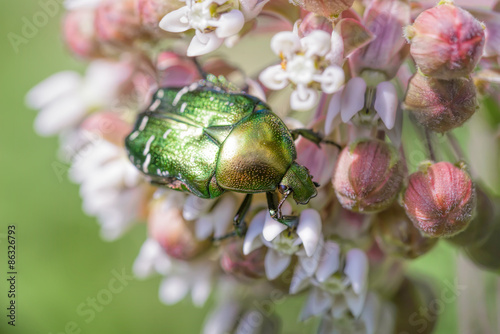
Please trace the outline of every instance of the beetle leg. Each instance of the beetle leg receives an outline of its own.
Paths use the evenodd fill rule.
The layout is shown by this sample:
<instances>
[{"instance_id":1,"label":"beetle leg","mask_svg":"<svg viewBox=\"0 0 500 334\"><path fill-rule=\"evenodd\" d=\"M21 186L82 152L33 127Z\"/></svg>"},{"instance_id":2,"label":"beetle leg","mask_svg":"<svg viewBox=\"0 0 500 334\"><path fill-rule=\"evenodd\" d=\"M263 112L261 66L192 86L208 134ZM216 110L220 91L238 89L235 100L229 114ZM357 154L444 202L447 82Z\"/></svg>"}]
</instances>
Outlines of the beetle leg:
<instances>
[{"instance_id":1,"label":"beetle leg","mask_svg":"<svg viewBox=\"0 0 500 334\"><path fill-rule=\"evenodd\" d=\"M302 128L300 129L296 129L290 130L291 133L294 140L298 138L299 135L314 143L319 146L320 143L330 144L335 146L341 150L341 146L338 144L334 142L329 140L325 140L323 136L321 134L310 129L306 129Z\"/></svg>"},{"instance_id":2,"label":"beetle leg","mask_svg":"<svg viewBox=\"0 0 500 334\"><path fill-rule=\"evenodd\" d=\"M283 201L278 204L277 196L275 192L266 192L266 196L268 204L269 212L270 216L277 221L285 225L289 228L293 230L297 227L298 221L298 217L294 216L283 216L281 210L281 205Z\"/></svg>"},{"instance_id":3,"label":"beetle leg","mask_svg":"<svg viewBox=\"0 0 500 334\"><path fill-rule=\"evenodd\" d=\"M203 79L206 80L207 78L207 73L204 71L202 67L198 61L197 57L193 57L191 58L196 67L198 72Z\"/></svg>"},{"instance_id":4,"label":"beetle leg","mask_svg":"<svg viewBox=\"0 0 500 334\"><path fill-rule=\"evenodd\" d=\"M239 208L233 220L233 224L235 229L236 235L240 236L240 237L245 235L247 228L246 224L244 220L245 216L248 212L251 204L253 195L248 193Z\"/></svg>"}]
</instances>

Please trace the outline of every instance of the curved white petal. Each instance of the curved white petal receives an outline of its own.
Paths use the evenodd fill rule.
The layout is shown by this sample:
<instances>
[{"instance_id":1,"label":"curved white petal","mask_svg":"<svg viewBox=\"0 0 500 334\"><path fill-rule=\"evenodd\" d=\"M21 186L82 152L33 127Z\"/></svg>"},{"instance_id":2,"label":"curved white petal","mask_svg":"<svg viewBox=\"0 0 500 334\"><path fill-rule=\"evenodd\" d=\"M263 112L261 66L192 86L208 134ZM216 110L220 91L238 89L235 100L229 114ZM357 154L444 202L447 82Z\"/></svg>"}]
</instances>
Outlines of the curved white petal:
<instances>
[{"instance_id":1,"label":"curved white petal","mask_svg":"<svg viewBox=\"0 0 500 334\"><path fill-rule=\"evenodd\" d=\"M340 66L342 65L344 58L344 42L342 37L338 32L334 31L333 30L331 37L331 49L329 53L325 56L331 63Z\"/></svg>"},{"instance_id":2,"label":"curved white petal","mask_svg":"<svg viewBox=\"0 0 500 334\"><path fill-rule=\"evenodd\" d=\"M377 112L384 123L389 130L393 128L395 123L397 110L398 109L399 101L396 90L394 86L391 82L386 81L378 84L376 90L376 94L375 98L374 107Z\"/></svg>"},{"instance_id":3,"label":"curved white petal","mask_svg":"<svg viewBox=\"0 0 500 334\"><path fill-rule=\"evenodd\" d=\"M280 233L287 229L286 225L283 224L279 222L274 219L268 214L267 213L266 217L263 230L262 233L263 236L266 241L271 241L277 237Z\"/></svg>"},{"instance_id":4,"label":"curved white petal","mask_svg":"<svg viewBox=\"0 0 500 334\"><path fill-rule=\"evenodd\" d=\"M262 10L263 6L270 0L240 0L240 2L241 10L245 18L245 21L248 21L256 17Z\"/></svg>"},{"instance_id":5,"label":"curved white petal","mask_svg":"<svg viewBox=\"0 0 500 334\"><path fill-rule=\"evenodd\" d=\"M215 50L221 46L224 39L218 38L214 32L208 33L199 33L197 32L193 38L188 48L187 52L187 56L191 57L203 55L211 52Z\"/></svg>"},{"instance_id":6,"label":"curved white petal","mask_svg":"<svg viewBox=\"0 0 500 334\"><path fill-rule=\"evenodd\" d=\"M380 319L382 305L378 297L375 294L371 293L367 295L364 308L360 317L363 321L365 325L366 330L366 334L375 334L378 327L378 323Z\"/></svg>"},{"instance_id":7,"label":"curved white petal","mask_svg":"<svg viewBox=\"0 0 500 334\"><path fill-rule=\"evenodd\" d=\"M309 110L314 107L317 102L318 98L318 93L316 90L300 85L298 85L297 89L293 91L290 97L290 105L292 109L300 111L304 111Z\"/></svg>"},{"instance_id":8,"label":"curved white petal","mask_svg":"<svg viewBox=\"0 0 500 334\"><path fill-rule=\"evenodd\" d=\"M179 32L183 32L191 28L189 21L187 16L189 12L189 9L186 5L165 15L162 19L159 24L160 28L166 31L177 33Z\"/></svg>"},{"instance_id":9,"label":"curved white petal","mask_svg":"<svg viewBox=\"0 0 500 334\"><path fill-rule=\"evenodd\" d=\"M161 282L159 292L159 297L160 301L168 305L171 305L176 303L183 299L187 294L189 290L189 285L185 278L177 276L172 276L167 278L166 278Z\"/></svg>"},{"instance_id":10,"label":"curved white petal","mask_svg":"<svg viewBox=\"0 0 500 334\"><path fill-rule=\"evenodd\" d=\"M333 95L330 101L325 121L325 135L329 135L333 130L335 127L336 122L335 121L337 117L340 113L341 107L341 101L343 89L342 87L338 92Z\"/></svg>"},{"instance_id":11,"label":"curved white petal","mask_svg":"<svg viewBox=\"0 0 500 334\"><path fill-rule=\"evenodd\" d=\"M210 314L208 318L205 322L203 329L203 334L212 334L229 333L234 327L241 309L239 303L233 302L228 302L219 307Z\"/></svg>"},{"instance_id":12,"label":"curved white petal","mask_svg":"<svg viewBox=\"0 0 500 334\"><path fill-rule=\"evenodd\" d=\"M291 294L295 294L303 290L311 285L311 278L307 273L301 265L295 267L294 274L290 283L289 293Z\"/></svg>"},{"instance_id":13,"label":"curved white petal","mask_svg":"<svg viewBox=\"0 0 500 334\"><path fill-rule=\"evenodd\" d=\"M321 82L321 87L323 92L330 94L335 92L339 90L344 83L345 77L344 71L340 67L336 66L329 66L322 72L320 79L315 81Z\"/></svg>"},{"instance_id":14,"label":"curved white petal","mask_svg":"<svg viewBox=\"0 0 500 334\"><path fill-rule=\"evenodd\" d=\"M279 56L283 55L287 57L299 50L301 45L300 42L300 38L295 33L287 31L283 31L276 34L271 40L271 48L274 53Z\"/></svg>"},{"instance_id":15,"label":"curved white petal","mask_svg":"<svg viewBox=\"0 0 500 334\"><path fill-rule=\"evenodd\" d=\"M306 256L305 251L300 251L295 254L298 256L299 263L306 275L312 277L316 271L320 260L323 246L323 242L321 238L315 251L313 255L309 257L310 256ZM300 253L305 253L303 254Z\"/></svg>"},{"instance_id":16,"label":"curved white petal","mask_svg":"<svg viewBox=\"0 0 500 334\"><path fill-rule=\"evenodd\" d=\"M330 308L332 304L332 300L329 294L322 290L317 288L313 288L310 293L304 306L301 312L300 321L304 321L308 319L313 316L317 316L323 314Z\"/></svg>"},{"instance_id":17,"label":"curved white petal","mask_svg":"<svg viewBox=\"0 0 500 334\"><path fill-rule=\"evenodd\" d=\"M55 74L44 80L31 89L26 96L26 101L27 105L34 109L40 109L64 95L72 92L76 92L81 84L82 80L81 76L77 72L69 71L63 71Z\"/></svg>"},{"instance_id":18,"label":"curved white petal","mask_svg":"<svg viewBox=\"0 0 500 334\"><path fill-rule=\"evenodd\" d=\"M403 115L402 110L400 106L398 106L398 108L396 112L396 118L395 123L393 128L387 131L387 134L393 144L398 149L401 145L402 134L403 128Z\"/></svg>"},{"instance_id":19,"label":"curved white petal","mask_svg":"<svg viewBox=\"0 0 500 334\"><path fill-rule=\"evenodd\" d=\"M366 293L361 294L357 294L353 292L353 291L349 289L344 292L345 301L346 301L348 307L356 318L360 316L363 310L365 304L366 294Z\"/></svg>"},{"instance_id":20,"label":"curved white petal","mask_svg":"<svg viewBox=\"0 0 500 334\"><path fill-rule=\"evenodd\" d=\"M286 87L289 83L287 74L280 65L275 65L265 69L260 73L259 78L263 85L264 85L270 89L275 90L280 90Z\"/></svg>"},{"instance_id":21,"label":"curved white petal","mask_svg":"<svg viewBox=\"0 0 500 334\"><path fill-rule=\"evenodd\" d=\"M289 265L291 261L291 255L282 254L278 252L273 249L269 249L265 257L265 263L264 261L266 275L269 280L273 280L277 278L281 274L282 274Z\"/></svg>"},{"instance_id":22,"label":"curved white petal","mask_svg":"<svg viewBox=\"0 0 500 334\"><path fill-rule=\"evenodd\" d=\"M34 127L37 133L43 136L48 136L60 133L63 130L77 125L83 118L87 111L83 102L78 97L70 95L67 95L50 104L39 112L34 123Z\"/></svg>"},{"instance_id":23,"label":"curved white petal","mask_svg":"<svg viewBox=\"0 0 500 334\"><path fill-rule=\"evenodd\" d=\"M234 9L227 13L222 14L217 22L217 27L215 31L216 35L220 38L224 38L229 37L238 33L243 27L245 19L241 11Z\"/></svg>"},{"instance_id":24,"label":"curved white petal","mask_svg":"<svg viewBox=\"0 0 500 334\"><path fill-rule=\"evenodd\" d=\"M147 239L142 245L138 256L134 262L133 267L133 272L135 276L142 279L147 277L154 273L154 261L157 256L162 252L162 248L155 240L151 239Z\"/></svg>"},{"instance_id":25,"label":"curved white petal","mask_svg":"<svg viewBox=\"0 0 500 334\"><path fill-rule=\"evenodd\" d=\"M199 218L201 214L205 213L209 208L210 206L214 204L214 201L208 199L204 199L194 195L189 195L186 199L183 208L182 215L185 220L193 220Z\"/></svg>"},{"instance_id":26,"label":"curved white petal","mask_svg":"<svg viewBox=\"0 0 500 334\"><path fill-rule=\"evenodd\" d=\"M244 255L247 255L262 245L262 243L259 237L263 230L267 213L266 209L256 214L253 218L250 223L244 240L243 247L243 251Z\"/></svg>"},{"instance_id":27,"label":"curved white petal","mask_svg":"<svg viewBox=\"0 0 500 334\"><path fill-rule=\"evenodd\" d=\"M324 282L335 273L339 270L340 264L340 246L336 243L331 241L327 241L324 245L323 252L321 257L319 263L316 273L316 277L319 282Z\"/></svg>"},{"instance_id":28,"label":"curved white petal","mask_svg":"<svg viewBox=\"0 0 500 334\"><path fill-rule=\"evenodd\" d=\"M198 274L191 291L191 295L194 306L202 307L210 295L211 289L211 279L210 281L211 270L207 269L202 271L202 275Z\"/></svg>"},{"instance_id":29,"label":"curved white petal","mask_svg":"<svg viewBox=\"0 0 500 334\"><path fill-rule=\"evenodd\" d=\"M366 255L362 250L356 248L348 251L346 255L346 265L344 271L348 278L350 279L352 287L355 293L360 294L365 288L367 283L368 273L368 259Z\"/></svg>"},{"instance_id":30,"label":"curved white petal","mask_svg":"<svg viewBox=\"0 0 500 334\"><path fill-rule=\"evenodd\" d=\"M195 233L196 239L201 240L205 240L212 235L214 228L214 224L212 215L206 215L197 219L196 223L195 224Z\"/></svg>"},{"instance_id":31,"label":"curved white petal","mask_svg":"<svg viewBox=\"0 0 500 334\"><path fill-rule=\"evenodd\" d=\"M357 77L350 79L343 91L341 103L341 118L344 123L348 122L352 117L364 107L365 102L366 82L362 78Z\"/></svg>"},{"instance_id":32,"label":"curved white petal","mask_svg":"<svg viewBox=\"0 0 500 334\"><path fill-rule=\"evenodd\" d=\"M266 100L266 95L261 85L255 80L248 78L246 79L246 83L248 86L248 94L252 96L254 96L265 102Z\"/></svg>"},{"instance_id":33,"label":"curved white petal","mask_svg":"<svg viewBox=\"0 0 500 334\"><path fill-rule=\"evenodd\" d=\"M308 36L303 37L300 41L303 50L305 50L307 56L311 56L316 55L322 57L326 55L330 51L331 45L331 35L326 32L322 30L314 30L307 35Z\"/></svg>"},{"instance_id":34,"label":"curved white petal","mask_svg":"<svg viewBox=\"0 0 500 334\"><path fill-rule=\"evenodd\" d=\"M306 209L301 213L297 229L297 234L302 241L306 253L309 257L313 255L315 251L321 236L321 218L317 210L311 209Z\"/></svg>"}]
</instances>

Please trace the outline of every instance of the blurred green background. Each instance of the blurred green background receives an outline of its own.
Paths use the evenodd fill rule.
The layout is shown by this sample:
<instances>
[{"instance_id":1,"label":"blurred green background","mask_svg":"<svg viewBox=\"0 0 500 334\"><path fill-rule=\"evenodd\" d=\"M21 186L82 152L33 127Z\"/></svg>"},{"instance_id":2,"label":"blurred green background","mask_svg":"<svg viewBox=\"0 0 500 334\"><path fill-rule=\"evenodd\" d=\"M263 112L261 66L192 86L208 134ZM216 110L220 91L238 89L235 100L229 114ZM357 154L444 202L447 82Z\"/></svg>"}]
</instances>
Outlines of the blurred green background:
<instances>
[{"instance_id":1,"label":"blurred green background","mask_svg":"<svg viewBox=\"0 0 500 334\"><path fill-rule=\"evenodd\" d=\"M31 87L55 72L70 69L82 71L85 65L73 59L65 50L60 37L60 19L63 9L59 5L57 15L39 28L33 37L18 46L18 53L8 39L9 32L21 35L25 17L29 22L41 9L38 0L0 1L1 38L0 43L0 166L0 243L1 301L0 333L66 333L66 325L74 320L83 333L198 333L209 306L202 309L195 308L186 300L175 306L168 307L159 303L157 295L160 277L143 281L133 280L103 308L90 323L76 313L77 307L106 288L114 270L131 274L131 266L145 237L145 228L139 225L118 242L108 243L100 239L98 225L94 218L85 216L81 209L78 187L66 180L66 174L61 182L51 165L56 161L57 138L41 138L34 133L32 124L37 112L28 109L24 104L24 96ZM437 290L446 288L444 284L455 276L456 249L442 244L427 255L412 264L412 270L433 277ZM6 314L7 289L5 275L7 271L6 244L7 225L16 225L17 253L17 320L15 329L7 325ZM288 315L284 333L310 333L314 323L297 326L295 320L302 301L295 299L279 307L280 313ZM441 315L436 333L441 334L457 333L457 306L453 303L447 305ZM240 55L250 51L239 48Z\"/></svg>"}]
</instances>

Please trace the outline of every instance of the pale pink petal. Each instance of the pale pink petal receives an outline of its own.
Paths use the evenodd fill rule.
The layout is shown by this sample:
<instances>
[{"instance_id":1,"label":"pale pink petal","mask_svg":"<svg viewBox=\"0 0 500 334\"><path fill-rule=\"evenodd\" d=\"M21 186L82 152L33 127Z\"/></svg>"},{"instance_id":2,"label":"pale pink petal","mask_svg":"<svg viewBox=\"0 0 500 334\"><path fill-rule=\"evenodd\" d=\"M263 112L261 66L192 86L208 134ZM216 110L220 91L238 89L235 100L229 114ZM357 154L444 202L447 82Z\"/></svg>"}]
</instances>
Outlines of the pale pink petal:
<instances>
[{"instance_id":1,"label":"pale pink petal","mask_svg":"<svg viewBox=\"0 0 500 334\"><path fill-rule=\"evenodd\" d=\"M271 48L275 54L279 56L279 55L284 54L287 58L300 49L301 44L300 43L300 39L295 33L287 31L283 31L276 34L271 40Z\"/></svg>"},{"instance_id":2,"label":"pale pink petal","mask_svg":"<svg viewBox=\"0 0 500 334\"><path fill-rule=\"evenodd\" d=\"M217 27L215 31L216 35L220 38L225 38L237 34L243 27L245 20L243 15L241 11L235 9L227 13L221 15L217 23Z\"/></svg>"},{"instance_id":3,"label":"pale pink petal","mask_svg":"<svg viewBox=\"0 0 500 334\"><path fill-rule=\"evenodd\" d=\"M249 78L246 79L246 83L248 86L248 94L256 97L263 101L266 101L266 95L263 88L262 87L257 81Z\"/></svg>"},{"instance_id":4,"label":"pale pink petal","mask_svg":"<svg viewBox=\"0 0 500 334\"><path fill-rule=\"evenodd\" d=\"M290 97L290 104L291 108L295 110L302 111L308 110L314 107L318 100L318 93L316 90L307 87L303 85L299 84L296 90L293 91Z\"/></svg>"},{"instance_id":5,"label":"pale pink petal","mask_svg":"<svg viewBox=\"0 0 500 334\"><path fill-rule=\"evenodd\" d=\"M273 280L277 278L281 274L282 274L289 265L291 261L291 255L282 254L278 252L273 249L269 249L265 257L265 263L264 261L266 275L269 280Z\"/></svg>"},{"instance_id":6,"label":"pale pink petal","mask_svg":"<svg viewBox=\"0 0 500 334\"><path fill-rule=\"evenodd\" d=\"M357 113L364 107L365 101L366 82L362 78L357 77L350 79L343 91L341 102L341 117L343 122L346 123Z\"/></svg>"},{"instance_id":7,"label":"pale pink petal","mask_svg":"<svg viewBox=\"0 0 500 334\"><path fill-rule=\"evenodd\" d=\"M365 304L366 292L362 294L357 294L351 290L349 289L344 292L345 301L346 301L348 307L353 314L356 318L360 316Z\"/></svg>"},{"instance_id":8,"label":"pale pink petal","mask_svg":"<svg viewBox=\"0 0 500 334\"><path fill-rule=\"evenodd\" d=\"M76 126L83 118L87 112L84 103L77 96L67 95L50 104L40 111L35 119L34 126L36 132L43 136L48 136L57 134L66 129Z\"/></svg>"},{"instance_id":9,"label":"pale pink petal","mask_svg":"<svg viewBox=\"0 0 500 334\"><path fill-rule=\"evenodd\" d=\"M324 245L323 253L320 259L316 273L316 277L319 282L324 282L335 273L339 270L340 264L340 246L336 243L331 241L327 241Z\"/></svg>"},{"instance_id":10,"label":"pale pink petal","mask_svg":"<svg viewBox=\"0 0 500 334\"><path fill-rule=\"evenodd\" d=\"M352 287L355 293L360 294L364 289L366 287L368 275L368 260L366 254L361 250L356 248L348 251L346 255L346 265L344 271L348 278L350 279Z\"/></svg>"},{"instance_id":11,"label":"pale pink petal","mask_svg":"<svg viewBox=\"0 0 500 334\"><path fill-rule=\"evenodd\" d=\"M398 109L399 101L396 90L394 86L391 82L386 81L378 84L376 90L376 94L374 106L375 109L386 126L389 130L393 128L395 123L397 110Z\"/></svg>"},{"instance_id":12,"label":"pale pink petal","mask_svg":"<svg viewBox=\"0 0 500 334\"><path fill-rule=\"evenodd\" d=\"M335 121L341 110L341 103L342 93L344 88L341 88L338 92L333 95L330 101L325 121L325 134L328 135L332 132L335 127L337 122Z\"/></svg>"},{"instance_id":13,"label":"pale pink petal","mask_svg":"<svg viewBox=\"0 0 500 334\"><path fill-rule=\"evenodd\" d=\"M262 232L264 227L264 223L268 214L267 210L263 210L256 214L253 218L250 223L246 234L243 245L243 254L247 255L262 245L262 243L259 237Z\"/></svg>"},{"instance_id":14,"label":"pale pink petal","mask_svg":"<svg viewBox=\"0 0 500 334\"><path fill-rule=\"evenodd\" d=\"M224 40L218 37L214 32L208 33L200 33L197 31L190 44L187 51L187 56L191 57L203 55L211 52L215 50L221 46Z\"/></svg>"},{"instance_id":15,"label":"pale pink petal","mask_svg":"<svg viewBox=\"0 0 500 334\"><path fill-rule=\"evenodd\" d=\"M315 288L316 289L312 289L302 310L300 317L300 321L304 321L308 319L313 316L318 316L323 314L331 307L332 303L332 299L328 293L319 289Z\"/></svg>"},{"instance_id":16,"label":"pale pink petal","mask_svg":"<svg viewBox=\"0 0 500 334\"><path fill-rule=\"evenodd\" d=\"M314 253L319 242L321 235L321 218L317 210L311 209L306 209L301 213L297 230L297 234L302 241L304 248L306 252L307 256L312 256Z\"/></svg>"},{"instance_id":17,"label":"pale pink petal","mask_svg":"<svg viewBox=\"0 0 500 334\"><path fill-rule=\"evenodd\" d=\"M173 11L169 13L163 17L159 24L160 28L166 31L177 33L179 32L183 32L191 28L187 16L190 9L186 6L185 6Z\"/></svg>"},{"instance_id":18,"label":"pale pink petal","mask_svg":"<svg viewBox=\"0 0 500 334\"><path fill-rule=\"evenodd\" d=\"M289 83L287 74L280 65L274 65L263 70L259 76L259 80L268 88L274 90L280 90L286 87Z\"/></svg>"},{"instance_id":19,"label":"pale pink petal","mask_svg":"<svg viewBox=\"0 0 500 334\"><path fill-rule=\"evenodd\" d=\"M82 80L80 75L76 72L70 71L66 71L57 73L42 81L29 91L26 97L26 102L32 109L40 109L64 95L76 91L81 84Z\"/></svg>"},{"instance_id":20,"label":"pale pink petal","mask_svg":"<svg viewBox=\"0 0 500 334\"><path fill-rule=\"evenodd\" d=\"M174 304L182 300L187 294L189 290L189 285L185 278L177 276L173 276L166 278L161 282L159 292L159 297L160 301L168 305Z\"/></svg>"},{"instance_id":21,"label":"pale pink petal","mask_svg":"<svg viewBox=\"0 0 500 334\"><path fill-rule=\"evenodd\" d=\"M365 325L366 330L366 334L375 334L378 327L378 323L380 318L382 305L378 297L375 294L371 293L367 295L364 308L360 317L363 321Z\"/></svg>"}]
</instances>

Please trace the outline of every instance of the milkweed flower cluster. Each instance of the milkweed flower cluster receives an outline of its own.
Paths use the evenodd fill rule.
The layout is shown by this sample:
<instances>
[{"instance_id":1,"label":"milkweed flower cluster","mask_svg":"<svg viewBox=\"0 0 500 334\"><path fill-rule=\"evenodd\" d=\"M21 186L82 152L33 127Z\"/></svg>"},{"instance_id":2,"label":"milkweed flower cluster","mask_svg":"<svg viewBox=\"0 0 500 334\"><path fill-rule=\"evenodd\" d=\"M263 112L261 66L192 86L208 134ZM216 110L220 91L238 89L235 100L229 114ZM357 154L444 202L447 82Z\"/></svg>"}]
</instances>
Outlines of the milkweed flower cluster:
<instances>
[{"instance_id":1,"label":"milkweed flower cluster","mask_svg":"<svg viewBox=\"0 0 500 334\"><path fill-rule=\"evenodd\" d=\"M405 263L430 251L439 240L457 245L478 265L498 271L500 264L495 255L499 229L494 209L499 187L486 165L499 163L484 156L468 160L454 131L468 132L472 142L471 157L478 152L474 123L497 118L500 104L500 8L462 7L449 0L432 5L399 0L344 1L338 0L67 0L62 33L68 50L89 64L85 75L69 71L54 74L27 93L26 103L38 111L34 128L42 136L58 135L61 140L61 157L69 164L68 177L79 186L85 212L100 221L103 239L116 240L136 224L145 224L148 231L133 268L137 278L164 275L159 291L160 301L171 305L189 296L194 304L201 307L213 293L218 303L207 319L201 333L278 333L282 324L275 310L276 301L302 294L306 298L298 320L318 319L317 333L389 333L415 332L410 323L401 321L434 298L426 283L405 273ZM208 73L221 77L214 81L217 88L241 91L260 98L279 114L289 129L308 128L316 137L294 137L298 163L305 166L316 183L318 195L305 204L287 200L287 189L276 192L283 215L298 217L295 225L285 226L267 208L265 196L255 195L243 227L234 230L233 222L243 195L230 191L213 200L164 188L144 175L146 171L131 164L124 145L140 112L160 108L158 88L181 87L188 91ZM231 48L239 43L250 43L263 40L274 64L263 63L260 45L245 60L261 67L253 77L233 63ZM499 150L498 133L491 132L494 149ZM426 333L431 333L437 314L427 325ZM144 156L152 148L148 141Z\"/></svg>"}]
</instances>

